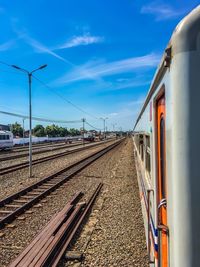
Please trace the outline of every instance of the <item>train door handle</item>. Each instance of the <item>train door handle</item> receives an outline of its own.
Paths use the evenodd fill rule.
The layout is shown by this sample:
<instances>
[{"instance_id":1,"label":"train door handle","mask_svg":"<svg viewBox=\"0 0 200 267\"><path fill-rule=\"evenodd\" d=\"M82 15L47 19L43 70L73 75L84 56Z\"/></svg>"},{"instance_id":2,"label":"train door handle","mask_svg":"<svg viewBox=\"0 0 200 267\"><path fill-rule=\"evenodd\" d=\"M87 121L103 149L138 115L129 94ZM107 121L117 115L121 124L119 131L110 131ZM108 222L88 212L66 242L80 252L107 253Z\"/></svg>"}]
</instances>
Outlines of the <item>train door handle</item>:
<instances>
[{"instance_id":1,"label":"train door handle","mask_svg":"<svg viewBox=\"0 0 200 267\"><path fill-rule=\"evenodd\" d=\"M164 231L167 235L169 234L169 230L168 226L167 226L163 224L159 224L158 227L159 232L160 231Z\"/></svg>"},{"instance_id":2,"label":"train door handle","mask_svg":"<svg viewBox=\"0 0 200 267\"><path fill-rule=\"evenodd\" d=\"M148 189L147 192L147 198L148 208L147 207L148 214L148 239L147 237L148 245L147 243L148 247L148 258L149 264L154 263L155 263L155 261L151 259L151 247L150 234L150 230L151 232L150 227L150 197L151 193L155 192L152 190L154 189Z\"/></svg>"},{"instance_id":3,"label":"train door handle","mask_svg":"<svg viewBox=\"0 0 200 267\"><path fill-rule=\"evenodd\" d=\"M158 229L159 231L163 231L167 234L169 234L169 230L168 226L161 223L159 224L158 225ZM164 206L166 209L167 205L167 201L166 198L165 198L161 199L161 200L158 206L158 210L162 209L160 208Z\"/></svg>"},{"instance_id":4,"label":"train door handle","mask_svg":"<svg viewBox=\"0 0 200 267\"><path fill-rule=\"evenodd\" d=\"M166 209L167 205L167 201L166 198L162 198L164 199L161 199L160 204L159 202L158 209L160 209L163 205Z\"/></svg>"}]
</instances>

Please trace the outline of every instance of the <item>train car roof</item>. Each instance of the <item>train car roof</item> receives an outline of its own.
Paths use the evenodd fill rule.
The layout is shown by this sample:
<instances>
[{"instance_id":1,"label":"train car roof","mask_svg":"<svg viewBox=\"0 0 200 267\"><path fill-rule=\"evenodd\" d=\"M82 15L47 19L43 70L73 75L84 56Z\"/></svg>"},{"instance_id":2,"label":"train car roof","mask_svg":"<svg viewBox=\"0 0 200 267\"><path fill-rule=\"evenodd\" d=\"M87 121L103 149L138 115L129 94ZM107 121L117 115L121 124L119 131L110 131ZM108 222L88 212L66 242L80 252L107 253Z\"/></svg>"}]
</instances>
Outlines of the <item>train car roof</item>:
<instances>
[{"instance_id":1,"label":"train car roof","mask_svg":"<svg viewBox=\"0 0 200 267\"><path fill-rule=\"evenodd\" d=\"M157 86L160 81L164 75L167 69L167 62L169 57L173 57L173 55L183 52L189 51L193 51L197 49L198 39L198 34L200 30L200 5L199 5L179 22L174 31L166 49L161 59L161 61L157 69L151 84L146 98L143 106L134 126L133 130L134 130L143 113Z\"/></svg>"}]
</instances>

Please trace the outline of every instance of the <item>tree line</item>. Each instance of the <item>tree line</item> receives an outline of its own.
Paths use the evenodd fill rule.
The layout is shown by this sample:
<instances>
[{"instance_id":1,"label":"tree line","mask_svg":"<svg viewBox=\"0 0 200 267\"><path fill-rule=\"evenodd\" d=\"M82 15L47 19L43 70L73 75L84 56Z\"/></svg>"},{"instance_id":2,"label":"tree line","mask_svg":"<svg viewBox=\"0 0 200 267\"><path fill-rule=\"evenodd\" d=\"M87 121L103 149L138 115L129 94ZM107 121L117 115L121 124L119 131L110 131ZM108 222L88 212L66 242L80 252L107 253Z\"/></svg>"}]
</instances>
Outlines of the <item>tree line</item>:
<instances>
[{"instance_id":1,"label":"tree line","mask_svg":"<svg viewBox=\"0 0 200 267\"><path fill-rule=\"evenodd\" d=\"M74 136L79 135L81 134L80 130L73 128L68 129L67 127L61 127L55 124L49 125L45 127L42 125L39 124L35 126L32 131L32 134L37 137L44 137L48 135L50 137L57 137ZM22 125L16 122L13 124L11 124L11 130L14 136L24 137L23 136L23 130Z\"/></svg>"}]
</instances>

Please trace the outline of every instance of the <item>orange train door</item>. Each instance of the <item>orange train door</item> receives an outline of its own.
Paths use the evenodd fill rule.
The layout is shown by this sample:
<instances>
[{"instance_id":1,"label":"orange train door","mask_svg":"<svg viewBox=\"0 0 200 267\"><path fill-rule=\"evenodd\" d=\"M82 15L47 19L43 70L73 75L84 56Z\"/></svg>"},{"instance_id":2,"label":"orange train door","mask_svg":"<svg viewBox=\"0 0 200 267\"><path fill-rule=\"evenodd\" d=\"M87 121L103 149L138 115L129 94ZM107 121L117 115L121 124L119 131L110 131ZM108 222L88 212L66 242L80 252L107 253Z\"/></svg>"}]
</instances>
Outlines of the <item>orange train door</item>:
<instances>
[{"instance_id":1,"label":"orange train door","mask_svg":"<svg viewBox=\"0 0 200 267\"><path fill-rule=\"evenodd\" d=\"M156 118L157 124L157 180L158 188L157 186L158 214L158 229L159 235L158 234L159 241L158 239L159 245L159 267L168 267L168 237L167 216L167 212L166 179L166 166L165 162L166 160L165 137L165 96L163 95L157 102L157 120Z\"/></svg>"}]
</instances>

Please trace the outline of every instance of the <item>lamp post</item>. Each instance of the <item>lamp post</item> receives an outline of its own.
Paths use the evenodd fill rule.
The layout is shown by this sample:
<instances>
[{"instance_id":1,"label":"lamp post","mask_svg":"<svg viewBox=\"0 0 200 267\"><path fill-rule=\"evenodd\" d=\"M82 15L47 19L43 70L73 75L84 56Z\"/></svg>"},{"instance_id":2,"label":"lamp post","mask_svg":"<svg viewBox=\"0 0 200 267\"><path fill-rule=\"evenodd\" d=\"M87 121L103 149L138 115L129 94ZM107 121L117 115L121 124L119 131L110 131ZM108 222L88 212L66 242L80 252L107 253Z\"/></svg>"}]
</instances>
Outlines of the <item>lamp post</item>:
<instances>
[{"instance_id":1,"label":"lamp post","mask_svg":"<svg viewBox=\"0 0 200 267\"><path fill-rule=\"evenodd\" d=\"M115 127L117 124L118 123L114 123L112 124L113 128L113 132L115 132Z\"/></svg>"},{"instance_id":2,"label":"lamp post","mask_svg":"<svg viewBox=\"0 0 200 267\"><path fill-rule=\"evenodd\" d=\"M99 119L103 120L104 130L104 142L106 138L105 127L106 129L106 121L108 118L109 117L102 118L102 117Z\"/></svg>"},{"instance_id":3,"label":"lamp post","mask_svg":"<svg viewBox=\"0 0 200 267\"><path fill-rule=\"evenodd\" d=\"M35 69L34 70L30 72L26 70L15 65L11 65L12 67L21 71L27 74L28 75L29 91L29 178L33 177L32 176L32 102L31 95L32 75L33 73L46 67L47 67L47 64L40 66L39 68Z\"/></svg>"},{"instance_id":4,"label":"lamp post","mask_svg":"<svg viewBox=\"0 0 200 267\"><path fill-rule=\"evenodd\" d=\"M121 138L122 136L122 127L119 127Z\"/></svg>"}]
</instances>

